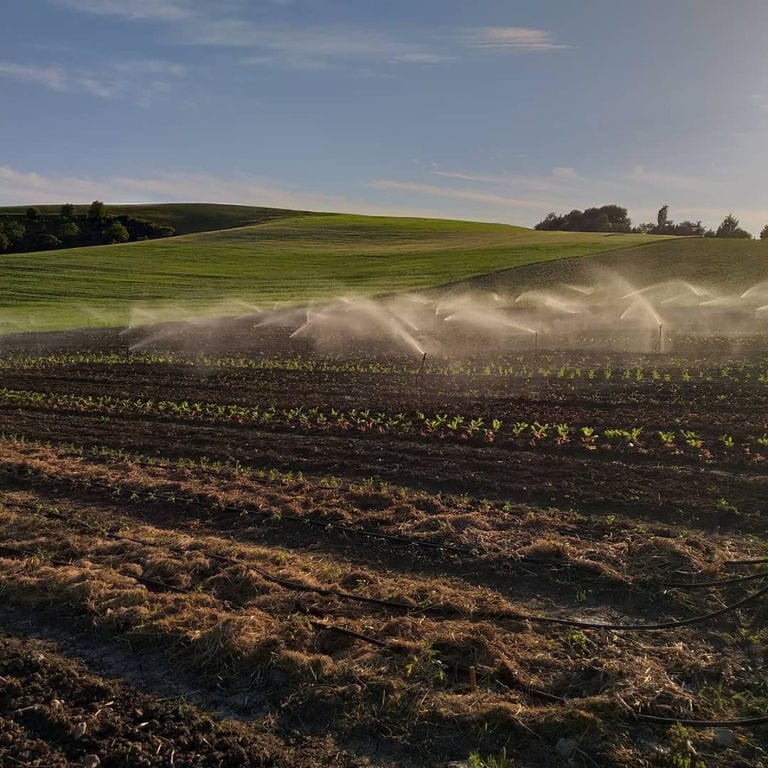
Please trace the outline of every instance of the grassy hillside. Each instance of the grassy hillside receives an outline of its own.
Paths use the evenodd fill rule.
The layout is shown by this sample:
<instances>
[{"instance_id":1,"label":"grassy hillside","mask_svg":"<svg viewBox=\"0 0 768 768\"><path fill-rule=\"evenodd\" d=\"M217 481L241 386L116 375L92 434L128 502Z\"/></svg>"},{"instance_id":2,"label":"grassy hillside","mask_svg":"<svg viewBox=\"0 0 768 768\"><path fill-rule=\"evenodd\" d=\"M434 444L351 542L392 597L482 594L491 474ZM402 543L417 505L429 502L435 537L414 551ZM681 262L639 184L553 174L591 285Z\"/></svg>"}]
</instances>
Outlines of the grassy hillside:
<instances>
[{"instance_id":1,"label":"grassy hillside","mask_svg":"<svg viewBox=\"0 0 768 768\"><path fill-rule=\"evenodd\" d=\"M129 215L137 218L150 220L162 225L173 227L177 234L185 234L258 224L280 218L301 216L304 212L292 210L236 205L172 203L168 204L107 205L107 212L112 215ZM28 206L0 207L0 222L5 217L24 217ZM59 214L61 205L42 205L37 208L46 216ZM79 213L87 212L88 205L76 206Z\"/></svg>"},{"instance_id":2,"label":"grassy hillside","mask_svg":"<svg viewBox=\"0 0 768 768\"><path fill-rule=\"evenodd\" d=\"M619 249L606 253L596 253L574 261L537 263L484 276L452 287L456 290L463 290L469 287L488 289L504 293L518 293L531 288L554 288L560 283L592 284L618 274L631 286L645 286L672 279L677 279L726 292L740 292L759 282L768 280L768 242L759 240L700 238L672 238L667 240L651 239L640 248Z\"/></svg>"},{"instance_id":3,"label":"grassy hillside","mask_svg":"<svg viewBox=\"0 0 768 768\"><path fill-rule=\"evenodd\" d=\"M128 244L5 256L0 259L0 279L4 288L0 300L0 331L125 324L138 310L143 319L172 317L187 310L241 313L251 304L269 306L276 302L297 303L349 293L373 293L432 287L523 265L592 254L648 242L648 236L541 232L505 225L438 220L327 214L282 218L259 225Z\"/></svg>"}]
</instances>

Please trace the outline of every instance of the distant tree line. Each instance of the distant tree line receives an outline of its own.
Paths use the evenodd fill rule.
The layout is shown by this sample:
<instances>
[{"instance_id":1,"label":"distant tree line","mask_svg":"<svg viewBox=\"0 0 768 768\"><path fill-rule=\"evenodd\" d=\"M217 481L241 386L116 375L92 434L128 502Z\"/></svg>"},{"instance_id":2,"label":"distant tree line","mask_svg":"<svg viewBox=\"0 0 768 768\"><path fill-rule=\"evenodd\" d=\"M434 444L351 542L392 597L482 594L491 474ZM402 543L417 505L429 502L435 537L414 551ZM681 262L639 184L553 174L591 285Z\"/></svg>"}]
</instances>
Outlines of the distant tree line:
<instances>
[{"instance_id":1,"label":"distant tree line","mask_svg":"<svg viewBox=\"0 0 768 768\"><path fill-rule=\"evenodd\" d=\"M38 208L30 207L25 214L0 216L0 252L15 253L118 243L167 237L176 234L174 229L154 222L125 215L110 215L103 202L96 200L82 213L72 204L62 205L58 214L43 214Z\"/></svg>"},{"instance_id":2,"label":"distant tree line","mask_svg":"<svg viewBox=\"0 0 768 768\"><path fill-rule=\"evenodd\" d=\"M574 208L570 213L559 215L551 211L534 229L540 230L641 233L700 237L735 238L750 239L754 236L739 226L739 220L729 213L716 230L706 229L700 221L693 222L688 220L676 223L669 219L669 205L664 205L659 209L656 223L643 223L633 227L627 213L627 209L617 205L607 205L600 207L587 208L584 212ZM768 239L768 224L760 232L760 239Z\"/></svg>"},{"instance_id":3,"label":"distant tree line","mask_svg":"<svg viewBox=\"0 0 768 768\"><path fill-rule=\"evenodd\" d=\"M606 205L601 207L588 208L583 211L575 209L569 213L561 215L551 212L542 221L535 225L535 229L543 230L602 232L631 232L631 222L627 214L627 209L616 205Z\"/></svg>"}]
</instances>

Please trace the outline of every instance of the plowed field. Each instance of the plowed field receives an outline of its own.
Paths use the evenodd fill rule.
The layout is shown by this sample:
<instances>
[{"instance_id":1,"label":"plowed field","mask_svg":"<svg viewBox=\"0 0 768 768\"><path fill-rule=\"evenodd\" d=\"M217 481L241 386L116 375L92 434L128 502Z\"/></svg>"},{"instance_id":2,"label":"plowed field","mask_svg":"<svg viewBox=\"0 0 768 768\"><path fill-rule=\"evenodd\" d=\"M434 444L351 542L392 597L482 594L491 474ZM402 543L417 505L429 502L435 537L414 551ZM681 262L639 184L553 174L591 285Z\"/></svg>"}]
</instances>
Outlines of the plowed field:
<instances>
[{"instance_id":1,"label":"plowed field","mask_svg":"<svg viewBox=\"0 0 768 768\"><path fill-rule=\"evenodd\" d=\"M766 500L768 496L768 363L759 355L730 360L544 353L461 360L289 353L281 341L248 353L194 348L130 352L105 331L89 352L94 337L51 337L57 349L5 349L0 368L0 764L40 766L364 766L442 766L457 760L480 766L491 756L518 766L755 766L768 759Z\"/></svg>"}]
</instances>

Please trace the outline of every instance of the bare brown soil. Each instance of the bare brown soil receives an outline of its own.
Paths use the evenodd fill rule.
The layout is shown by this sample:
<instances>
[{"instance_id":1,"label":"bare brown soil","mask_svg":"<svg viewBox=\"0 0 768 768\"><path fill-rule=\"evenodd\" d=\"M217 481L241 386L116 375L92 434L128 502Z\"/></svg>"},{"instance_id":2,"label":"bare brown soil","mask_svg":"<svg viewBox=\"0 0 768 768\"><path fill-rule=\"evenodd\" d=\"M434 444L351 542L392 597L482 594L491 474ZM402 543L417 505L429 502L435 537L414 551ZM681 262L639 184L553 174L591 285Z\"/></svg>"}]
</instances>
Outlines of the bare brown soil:
<instances>
[{"instance_id":1,"label":"bare brown soil","mask_svg":"<svg viewBox=\"0 0 768 768\"><path fill-rule=\"evenodd\" d=\"M644 367L644 379L495 375L478 365L429 367L351 365L304 371L289 360L265 369L178 362L21 364L1 370L0 386L7 390L103 397L400 413L444 412L491 420L592 425L599 433L616 426L644 428L639 441L591 448L576 440L519 442L500 429L494 441L372 429L342 430L290 423L236 423L232 419L111 411L96 405L55 408L2 400L0 416L0 765L326 765L435 766L503 750L519 766L754 766L766 761L768 726L729 722L760 717L767 712L765 564L737 565L734 561L764 558L768 470L741 446L768 430L763 360L740 360L724 376L722 362L609 359L594 356L569 362L585 369ZM659 430L691 430L714 446L726 432L737 448L667 450L655 436ZM564 360L543 356L522 362L553 370ZM683 366L697 373L691 381L677 375Z\"/></svg>"}]
</instances>

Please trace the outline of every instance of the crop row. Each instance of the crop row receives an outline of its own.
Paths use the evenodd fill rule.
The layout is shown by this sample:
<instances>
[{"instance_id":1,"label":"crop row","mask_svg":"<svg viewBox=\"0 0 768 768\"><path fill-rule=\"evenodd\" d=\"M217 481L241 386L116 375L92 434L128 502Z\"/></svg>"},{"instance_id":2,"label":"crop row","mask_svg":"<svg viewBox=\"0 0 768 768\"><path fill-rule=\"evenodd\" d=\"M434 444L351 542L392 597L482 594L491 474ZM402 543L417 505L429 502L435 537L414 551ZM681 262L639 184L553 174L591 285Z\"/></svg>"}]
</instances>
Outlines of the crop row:
<instances>
[{"instance_id":1,"label":"crop row","mask_svg":"<svg viewBox=\"0 0 768 768\"><path fill-rule=\"evenodd\" d=\"M718 382L768 384L768 366L740 361L715 365L670 359L662 362L643 360L628 366L595 363L589 360L564 362L558 358L543 355L534 359L521 356L492 362L432 360L422 369L425 374L497 377L529 380L534 379L605 383L633 382L658 383ZM239 370L286 370L310 372L385 374L416 374L420 363L411 359L353 359L330 357L305 357L301 355L289 357L185 356L168 353L90 353L76 352L44 355L9 355L0 357L0 370L44 369L70 365L132 366L137 365L174 365L199 366Z\"/></svg>"},{"instance_id":2,"label":"crop row","mask_svg":"<svg viewBox=\"0 0 768 768\"><path fill-rule=\"evenodd\" d=\"M105 416L141 416L186 420L199 420L312 431L371 433L487 443L499 440L506 446L576 448L592 451L630 450L640 453L658 449L676 455L689 454L706 461L723 456L758 464L765 461L768 453L768 432L758 435L736 437L730 434L711 436L684 429L646 430L643 426L627 425L598 429L590 425L576 425L564 422L519 421L506 423L500 419L441 413L388 413L354 408L343 410L308 407L279 408L274 405L264 406L164 400L122 398L8 389L0 389L0 404Z\"/></svg>"}]
</instances>

